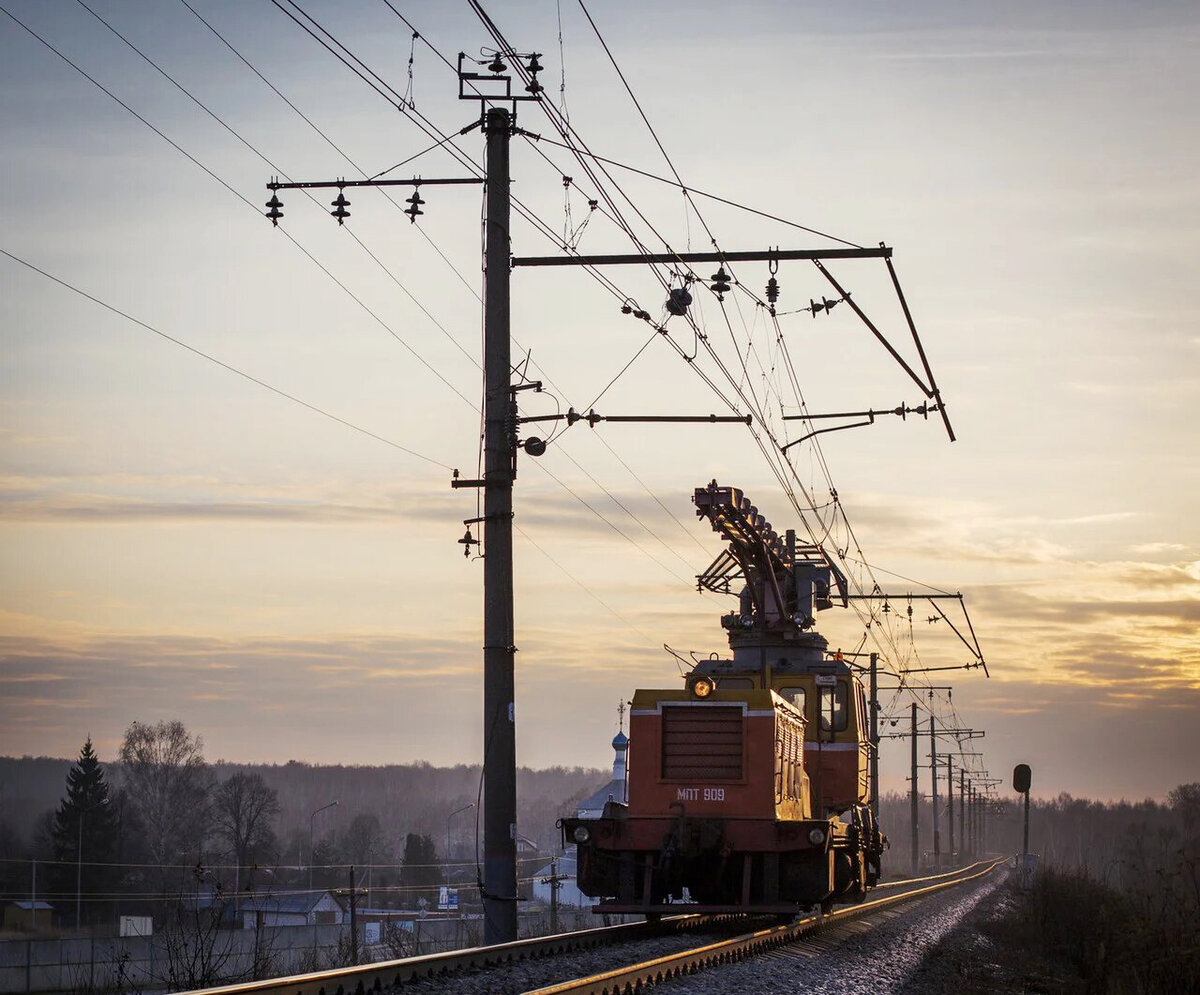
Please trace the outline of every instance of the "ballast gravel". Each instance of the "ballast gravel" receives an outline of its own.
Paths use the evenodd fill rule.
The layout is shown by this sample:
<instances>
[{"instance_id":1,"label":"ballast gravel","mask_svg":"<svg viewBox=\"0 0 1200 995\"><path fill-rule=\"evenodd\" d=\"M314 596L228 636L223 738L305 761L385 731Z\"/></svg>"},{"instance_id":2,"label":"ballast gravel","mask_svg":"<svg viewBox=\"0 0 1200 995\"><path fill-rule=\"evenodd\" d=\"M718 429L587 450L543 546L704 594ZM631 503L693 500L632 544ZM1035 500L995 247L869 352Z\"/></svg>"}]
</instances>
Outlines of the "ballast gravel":
<instances>
[{"instance_id":1,"label":"ballast gravel","mask_svg":"<svg viewBox=\"0 0 1200 995\"><path fill-rule=\"evenodd\" d=\"M983 883L938 894L829 928L790 945L761 954L740 963L724 965L661 983L655 989L667 993L780 993L828 993L832 995L899 995L930 951L980 902L992 899L997 883L987 878ZM745 922L720 929L690 932L501 965L489 969L408 982L394 992L417 995L515 995L571 979L615 969L705 945L748 932Z\"/></svg>"},{"instance_id":2,"label":"ballast gravel","mask_svg":"<svg viewBox=\"0 0 1200 995\"><path fill-rule=\"evenodd\" d=\"M499 965L482 972L473 972L411 981L392 991L397 995L412 993L446 995L514 995L576 978L611 970L728 939L747 931L743 923L730 925L719 930L689 931L602 947Z\"/></svg>"},{"instance_id":3,"label":"ballast gravel","mask_svg":"<svg viewBox=\"0 0 1200 995\"><path fill-rule=\"evenodd\" d=\"M932 951L978 903L994 901L1000 881L989 878L977 885L968 885L839 925L800 942L737 963L670 980L655 988L667 995L714 995L735 992L741 995L760 992L781 995L792 992L813 995L899 995Z\"/></svg>"}]
</instances>

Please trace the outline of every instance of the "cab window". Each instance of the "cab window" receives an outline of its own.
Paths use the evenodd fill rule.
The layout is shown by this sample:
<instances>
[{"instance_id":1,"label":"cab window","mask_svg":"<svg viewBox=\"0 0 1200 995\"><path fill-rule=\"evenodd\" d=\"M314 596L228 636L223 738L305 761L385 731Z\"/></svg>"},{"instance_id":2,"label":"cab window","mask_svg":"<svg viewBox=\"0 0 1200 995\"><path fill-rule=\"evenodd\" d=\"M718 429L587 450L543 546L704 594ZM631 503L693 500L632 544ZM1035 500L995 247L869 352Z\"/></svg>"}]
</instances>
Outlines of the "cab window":
<instances>
[{"instance_id":1,"label":"cab window","mask_svg":"<svg viewBox=\"0 0 1200 995\"><path fill-rule=\"evenodd\" d=\"M777 688L777 693L783 698L795 706L802 714L806 714L806 690L804 686L790 686Z\"/></svg>"},{"instance_id":2,"label":"cab window","mask_svg":"<svg viewBox=\"0 0 1200 995\"><path fill-rule=\"evenodd\" d=\"M848 724L847 693L846 682L839 680L834 686L820 686L818 699L819 707L819 727L821 731L826 732L832 731L837 732L844 731Z\"/></svg>"}]
</instances>

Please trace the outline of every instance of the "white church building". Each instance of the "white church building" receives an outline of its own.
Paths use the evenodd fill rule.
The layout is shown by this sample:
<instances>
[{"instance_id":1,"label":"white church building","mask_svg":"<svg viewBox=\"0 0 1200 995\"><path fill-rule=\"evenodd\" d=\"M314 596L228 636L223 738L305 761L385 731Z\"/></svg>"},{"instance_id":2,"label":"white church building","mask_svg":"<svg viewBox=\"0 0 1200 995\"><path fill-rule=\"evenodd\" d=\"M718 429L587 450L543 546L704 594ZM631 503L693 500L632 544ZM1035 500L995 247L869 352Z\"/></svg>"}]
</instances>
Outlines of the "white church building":
<instances>
[{"instance_id":1,"label":"white church building","mask_svg":"<svg viewBox=\"0 0 1200 995\"><path fill-rule=\"evenodd\" d=\"M557 875L559 879L558 901L560 906L588 907L594 900L579 891L576 882L576 858L575 847L571 846L568 851L543 867L536 872L532 885L533 899L548 905L551 900L551 884L542 880ZM577 812L579 818L601 818L606 805L609 801L623 804L627 803L627 754L629 740L622 730L612 740L614 757L611 780L596 792L581 802Z\"/></svg>"}]
</instances>

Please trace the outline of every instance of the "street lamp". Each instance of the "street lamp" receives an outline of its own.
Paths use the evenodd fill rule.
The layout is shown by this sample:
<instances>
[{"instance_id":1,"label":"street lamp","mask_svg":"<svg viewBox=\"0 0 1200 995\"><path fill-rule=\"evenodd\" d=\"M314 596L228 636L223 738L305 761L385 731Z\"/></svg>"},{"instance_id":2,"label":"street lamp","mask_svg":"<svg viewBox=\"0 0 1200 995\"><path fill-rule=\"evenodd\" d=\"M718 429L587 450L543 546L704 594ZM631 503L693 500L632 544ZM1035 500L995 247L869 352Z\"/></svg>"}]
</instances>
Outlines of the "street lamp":
<instances>
[{"instance_id":1,"label":"street lamp","mask_svg":"<svg viewBox=\"0 0 1200 995\"><path fill-rule=\"evenodd\" d=\"M314 845L314 824L315 816L321 812L338 805L338 801L334 800L312 812L310 816L310 853L309 876L309 891L313 891L313 867Z\"/></svg>"},{"instance_id":2,"label":"street lamp","mask_svg":"<svg viewBox=\"0 0 1200 995\"><path fill-rule=\"evenodd\" d=\"M450 824L453 817L462 812L466 811L475 807L475 803L470 803L451 812L446 821L446 848L444 857L448 862L450 854Z\"/></svg>"}]
</instances>

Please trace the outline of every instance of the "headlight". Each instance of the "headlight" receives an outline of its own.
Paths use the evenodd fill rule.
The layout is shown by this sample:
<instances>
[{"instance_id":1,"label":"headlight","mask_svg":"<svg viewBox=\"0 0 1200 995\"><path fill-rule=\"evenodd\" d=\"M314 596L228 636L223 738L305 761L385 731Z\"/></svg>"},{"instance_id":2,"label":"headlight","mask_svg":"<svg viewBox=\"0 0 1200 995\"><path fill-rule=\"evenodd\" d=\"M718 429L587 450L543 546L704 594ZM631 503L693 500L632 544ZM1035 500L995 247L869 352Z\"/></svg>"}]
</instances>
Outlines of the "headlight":
<instances>
[{"instance_id":1,"label":"headlight","mask_svg":"<svg viewBox=\"0 0 1200 995\"><path fill-rule=\"evenodd\" d=\"M572 836L575 842L581 844L587 843L591 835L590 831L586 826L578 825L573 829Z\"/></svg>"},{"instance_id":2,"label":"headlight","mask_svg":"<svg viewBox=\"0 0 1200 995\"><path fill-rule=\"evenodd\" d=\"M698 698L703 699L710 697L715 689L715 682L710 678L701 677L697 679L692 683L691 690L694 696Z\"/></svg>"},{"instance_id":3,"label":"headlight","mask_svg":"<svg viewBox=\"0 0 1200 995\"><path fill-rule=\"evenodd\" d=\"M826 836L824 830L817 828L812 828L807 835L811 845L818 846L824 843Z\"/></svg>"}]
</instances>

